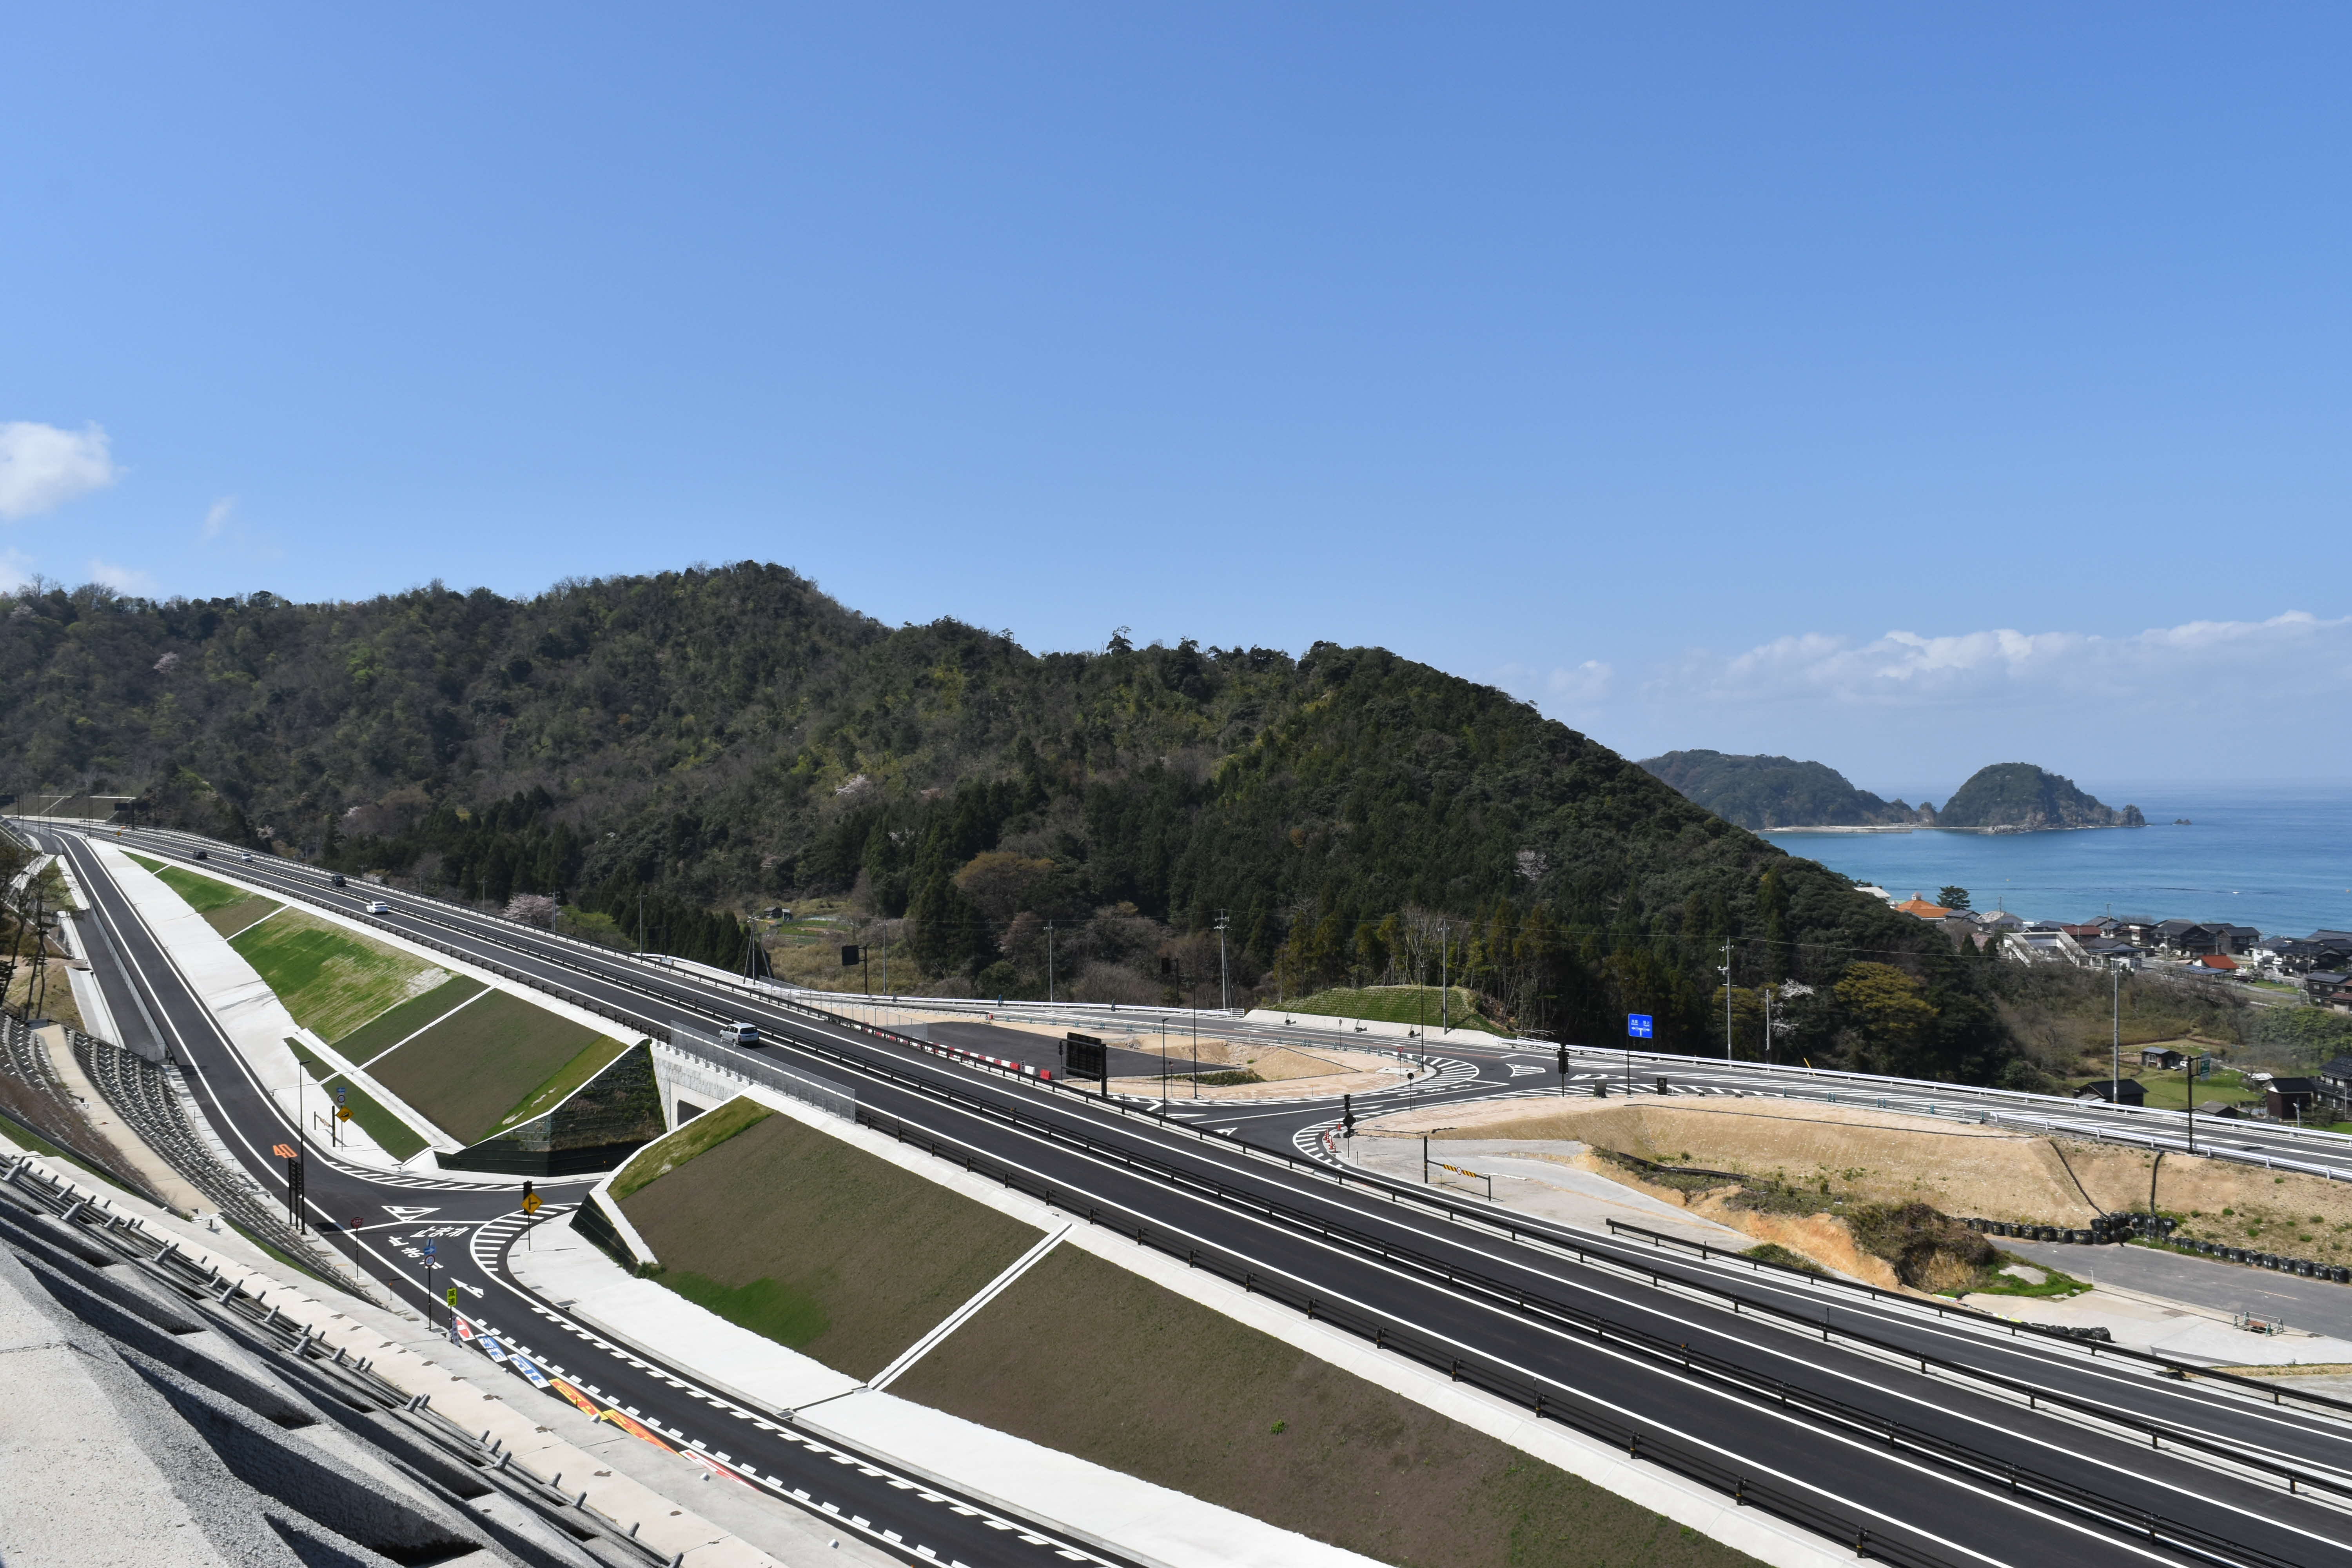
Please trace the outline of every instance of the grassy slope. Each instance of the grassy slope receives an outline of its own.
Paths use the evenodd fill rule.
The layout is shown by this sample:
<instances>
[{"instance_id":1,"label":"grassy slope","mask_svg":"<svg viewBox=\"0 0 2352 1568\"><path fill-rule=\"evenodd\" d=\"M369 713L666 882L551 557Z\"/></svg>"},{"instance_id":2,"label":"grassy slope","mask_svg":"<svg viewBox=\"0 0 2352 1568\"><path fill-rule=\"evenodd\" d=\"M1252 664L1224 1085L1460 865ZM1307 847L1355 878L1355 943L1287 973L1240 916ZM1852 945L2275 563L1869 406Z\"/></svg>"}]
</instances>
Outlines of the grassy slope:
<instances>
[{"instance_id":1,"label":"grassy slope","mask_svg":"<svg viewBox=\"0 0 2352 1568\"><path fill-rule=\"evenodd\" d=\"M499 1132L553 1109L631 1047L629 1043L597 1034L590 1046L578 1053L503 1115L492 1131Z\"/></svg>"},{"instance_id":2,"label":"grassy slope","mask_svg":"<svg viewBox=\"0 0 2352 1568\"><path fill-rule=\"evenodd\" d=\"M230 942L278 994L298 1023L330 1041L344 1037L370 1018L408 998L411 986L433 966L303 911L289 910Z\"/></svg>"},{"instance_id":3,"label":"grassy slope","mask_svg":"<svg viewBox=\"0 0 2352 1568\"><path fill-rule=\"evenodd\" d=\"M289 1039L287 1043L313 1079L320 1081L324 1091L343 1089L353 1120L377 1144L397 1159L407 1160L428 1145L403 1121L357 1085L297 1042Z\"/></svg>"},{"instance_id":4,"label":"grassy slope","mask_svg":"<svg viewBox=\"0 0 2352 1568\"><path fill-rule=\"evenodd\" d=\"M152 870L222 935L231 937L283 907L281 902L176 868L134 857L132 858Z\"/></svg>"},{"instance_id":5,"label":"grassy slope","mask_svg":"<svg viewBox=\"0 0 2352 1568\"><path fill-rule=\"evenodd\" d=\"M378 1061L368 1070L416 1110L462 1142L471 1143L489 1134L511 1112L584 1053L605 1047L604 1062L625 1047L623 1043L499 991L459 1011Z\"/></svg>"},{"instance_id":6,"label":"grassy slope","mask_svg":"<svg viewBox=\"0 0 2352 1568\"><path fill-rule=\"evenodd\" d=\"M1400 985L1360 988L1334 988L1280 1004L1276 1010L1307 1015L1355 1018L1426 1026L1433 1032L1441 1026L1441 987ZM1473 995L1461 986L1443 988L1451 997L1444 1006L1452 1026L1499 1034L1498 1026L1476 1013Z\"/></svg>"},{"instance_id":7,"label":"grassy slope","mask_svg":"<svg viewBox=\"0 0 2352 1568\"><path fill-rule=\"evenodd\" d=\"M481 983L464 976L453 976L423 994L388 1009L335 1043L339 1053L362 1068L376 1056L425 1029L430 1024L480 994L486 988Z\"/></svg>"},{"instance_id":8,"label":"grassy slope","mask_svg":"<svg viewBox=\"0 0 2352 1568\"><path fill-rule=\"evenodd\" d=\"M1750 1559L1422 1406L1075 1247L1063 1247L1046 1258L896 1383L891 1392L1380 1560L1423 1568L1549 1568L1603 1563L1732 1565Z\"/></svg>"},{"instance_id":9,"label":"grassy slope","mask_svg":"<svg viewBox=\"0 0 2352 1568\"><path fill-rule=\"evenodd\" d=\"M615 1176L610 1192L615 1202L625 1198L774 1113L756 1102L739 1096L714 1110L696 1118L635 1153Z\"/></svg>"},{"instance_id":10,"label":"grassy slope","mask_svg":"<svg viewBox=\"0 0 2352 1568\"><path fill-rule=\"evenodd\" d=\"M870 1377L1040 1238L1035 1229L783 1116L771 1116L637 1191L622 1206L666 1268L658 1281L724 1317L854 1376Z\"/></svg>"}]
</instances>

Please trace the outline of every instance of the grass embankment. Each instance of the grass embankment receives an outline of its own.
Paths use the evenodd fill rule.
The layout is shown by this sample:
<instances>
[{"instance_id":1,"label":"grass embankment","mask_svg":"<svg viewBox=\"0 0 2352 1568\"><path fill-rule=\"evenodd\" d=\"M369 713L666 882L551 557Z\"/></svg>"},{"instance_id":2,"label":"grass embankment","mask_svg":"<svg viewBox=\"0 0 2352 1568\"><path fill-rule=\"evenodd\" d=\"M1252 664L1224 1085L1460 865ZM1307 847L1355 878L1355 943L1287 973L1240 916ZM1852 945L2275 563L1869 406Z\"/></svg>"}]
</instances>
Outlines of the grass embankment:
<instances>
[{"instance_id":1,"label":"grass embankment","mask_svg":"<svg viewBox=\"0 0 2352 1568\"><path fill-rule=\"evenodd\" d=\"M131 857L152 870L221 935L231 938L286 907L281 902L241 889L182 868Z\"/></svg>"},{"instance_id":2,"label":"grass embankment","mask_svg":"<svg viewBox=\"0 0 2352 1568\"><path fill-rule=\"evenodd\" d=\"M454 1139L467 1144L550 1110L628 1048L628 1045L502 991L483 996L484 985L307 912L251 898L210 879L137 857L218 929L236 928L230 942L284 1003L295 1021L327 1041ZM404 1158L425 1145L392 1113L370 1099L365 1115L352 1089L354 1118L388 1150Z\"/></svg>"},{"instance_id":3,"label":"grass embankment","mask_svg":"<svg viewBox=\"0 0 2352 1568\"><path fill-rule=\"evenodd\" d=\"M361 1087L298 1042L289 1038L287 1043L304 1068L331 1099L332 1090L343 1089L353 1121L379 1145L396 1159L406 1160L428 1146L407 1124Z\"/></svg>"},{"instance_id":4,"label":"grass embankment","mask_svg":"<svg viewBox=\"0 0 2352 1568\"><path fill-rule=\"evenodd\" d=\"M1466 988L1402 985L1355 989L1336 988L1283 1003L1273 1011L1379 1021L1423 1026L1434 1033L1441 1027L1441 1012L1444 1013L1451 1026L1502 1035L1502 1027L1477 1012L1475 996Z\"/></svg>"},{"instance_id":5,"label":"grass embankment","mask_svg":"<svg viewBox=\"0 0 2352 1568\"><path fill-rule=\"evenodd\" d=\"M340 1054L362 1068L480 994L487 989L481 983L464 976L452 976L425 994L387 1009L336 1043Z\"/></svg>"},{"instance_id":6,"label":"grass embankment","mask_svg":"<svg viewBox=\"0 0 2352 1568\"><path fill-rule=\"evenodd\" d=\"M297 1022L328 1041L340 1039L387 1009L439 984L448 972L304 911L289 910L233 939L230 945L246 959L282 1001Z\"/></svg>"},{"instance_id":7,"label":"grass embankment","mask_svg":"<svg viewBox=\"0 0 2352 1568\"><path fill-rule=\"evenodd\" d=\"M1039 1240L1038 1230L789 1118L773 1114L735 1132L625 1197L622 1208L665 1267L658 1282L721 1316L856 1378L869 1378ZM688 1126L725 1129L715 1111Z\"/></svg>"},{"instance_id":8,"label":"grass embankment","mask_svg":"<svg viewBox=\"0 0 2352 1568\"><path fill-rule=\"evenodd\" d=\"M407 1103L461 1142L473 1143L509 1122L546 1110L553 1102L548 1093L586 1058L594 1058L589 1072L606 1065L628 1047L624 1043L501 991L496 991L456 1011L374 1062L368 1071Z\"/></svg>"},{"instance_id":9,"label":"grass embankment","mask_svg":"<svg viewBox=\"0 0 2352 1568\"><path fill-rule=\"evenodd\" d=\"M2245 1085L2241 1072L2220 1070L2198 1082L2194 1095L2199 1107L2216 1100L2234 1106L2259 1105L2264 1098L2262 1092ZM2150 1068L2137 1074L2146 1091L2146 1106L2185 1111L2189 1098L2189 1086L2180 1071L2166 1072Z\"/></svg>"},{"instance_id":10,"label":"grass embankment","mask_svg":"<svg viewBox=\"0 0 2352 1568\"><path fill-rule=\"evenodd\" d=\"M714 1110L697 1117L637 1152L615 1175L609 1193L616 1203L774 1113L767 1108L740 1096Z\"/></svg>"},{"instance_id":11,"label":"grass embankment","mask_svg":"<svg viewBox=\"0 0 2352 1568\"><path fill-rule=\"evenodd\" d=\"M1066 1246L1050 1254L895 1383L890 1392L1379 1560L1423 1568L1554 1568L1626 1563L1664 1567L1745 1563L1753 1560L1375 1384L1079 1249Z\"/></svg>"}]
</instances>

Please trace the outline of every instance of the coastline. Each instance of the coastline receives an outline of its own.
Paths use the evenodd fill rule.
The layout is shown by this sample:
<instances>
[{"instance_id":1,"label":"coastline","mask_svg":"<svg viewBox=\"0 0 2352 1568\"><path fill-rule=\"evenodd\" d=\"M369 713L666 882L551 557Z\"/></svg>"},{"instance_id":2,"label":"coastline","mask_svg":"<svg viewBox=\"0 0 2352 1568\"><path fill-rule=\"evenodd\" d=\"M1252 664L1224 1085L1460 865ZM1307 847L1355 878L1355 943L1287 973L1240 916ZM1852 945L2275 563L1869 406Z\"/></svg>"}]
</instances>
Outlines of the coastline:
<instances>
[{"instance_id":1,"label":"coastline","mask_svg":"<svg viewBox=\"0 0 2352 1568\"><path fill-rule=\"evenodd\" d=\"M1987 836L2094 831L2126 828L2142 825L2110 823L2041 827L2004 825L1979 827L1926 824L1878 825L1832 825L1768 826L1752 830L1760 834L1906 834L1917 832L1937 832Z\"/></svg>"}]
</instances>

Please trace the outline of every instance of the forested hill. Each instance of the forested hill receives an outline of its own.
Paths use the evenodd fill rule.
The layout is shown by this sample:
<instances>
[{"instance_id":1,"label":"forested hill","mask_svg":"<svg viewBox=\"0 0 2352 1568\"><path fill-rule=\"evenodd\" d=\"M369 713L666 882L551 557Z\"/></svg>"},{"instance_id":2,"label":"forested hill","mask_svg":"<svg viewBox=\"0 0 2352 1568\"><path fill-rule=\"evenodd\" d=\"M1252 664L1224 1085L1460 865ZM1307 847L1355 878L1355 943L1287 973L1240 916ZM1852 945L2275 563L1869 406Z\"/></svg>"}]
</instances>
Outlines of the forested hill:
<instances>
[{"instance_id":1,"label":"forested hill","mask_svg":"<svg viewBox=\"0 0 2352 1568\"><path fill-rule=\"evenodd\" d=\"M1843 774L1817 761L1800 762L1784 756L1727 754L1709 750L1674 751L1639 763L1692 801L1740 826L1755 829L1803 826L1892 825L1936 818L1925 805L1917 811L1900 800L1890 802L1854 787Z\"/></svg>"},{"instance_id":2,"label":"forested hill","mask_svg":"<svg viewBox=\"0 0 2352 1568\"><path fill-rule=\"evenodd\" d=\"M1626 1011L1652 1012L1665 1047L1723 1049L1722 942L1733 942L1733 1023L1743 1056L1761 1049L1755 986L1793 976L1814 987L1782 1009L1781 1057L1983 1079L2012 1057L1979 961L1955 957L1942 937L1690 803L1643 770L1506 695L1372 648L1133 647L1034 656L1003 637L948 621L891 629L839 605L787 569L753 563L566 584L528 600L433 586L360 603L298 605L272 596L162 604L42 586L0 605L0 790L141 794L156 818L271 841L348 868L381 868L491 901L538 891L619 914L649 892L669 930L719 921L695 942L723 950L740 909L835 892L905 925L926 984L1041 994L1050 940L1062 979L1115 1000L1215 999L1215 917L1228 911L1238 979L1270 997L1341 981L1467 980L1523 1026L1599 1042L1622 1038Z\"/></svg>"}]
</instances>

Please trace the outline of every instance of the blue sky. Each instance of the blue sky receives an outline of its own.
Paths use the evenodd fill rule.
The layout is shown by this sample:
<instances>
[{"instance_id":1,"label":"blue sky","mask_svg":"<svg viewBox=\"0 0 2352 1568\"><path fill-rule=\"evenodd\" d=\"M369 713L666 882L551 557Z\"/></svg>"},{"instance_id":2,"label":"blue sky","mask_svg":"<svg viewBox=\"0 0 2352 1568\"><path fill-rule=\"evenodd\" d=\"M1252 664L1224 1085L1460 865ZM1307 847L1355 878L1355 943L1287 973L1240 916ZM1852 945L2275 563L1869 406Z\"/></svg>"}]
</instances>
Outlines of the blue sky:
<instances>
[{"instance_id":1,"label":"blue sky","mask_svg":"<svg viewBox=\"0 0 2352 1568\"><path fill-rule=\"evenodd\" d=\"M529 593L559 579L760 556L891 622L954 615L1046 647L1192 636L1212 643L1374 642L1515 690L1632 755L1679 745L1818 755L1867 784L1911 784L2022 757L2080 779L2352 777L2352 729L2311 721L2352 696L2352 629L2341 584L2347 393L2347 13L2326 7L853 6L849 7L53 7L18 12L0 69L0 571L173 594L358 597L432 579Z\"/></svg>"}]
</instances>

